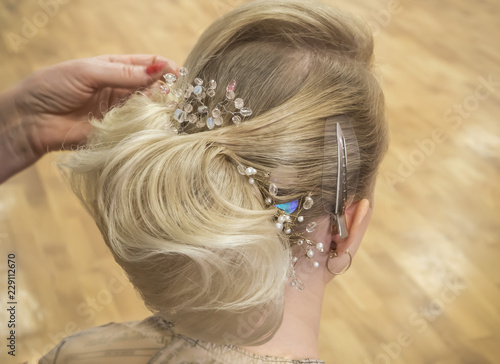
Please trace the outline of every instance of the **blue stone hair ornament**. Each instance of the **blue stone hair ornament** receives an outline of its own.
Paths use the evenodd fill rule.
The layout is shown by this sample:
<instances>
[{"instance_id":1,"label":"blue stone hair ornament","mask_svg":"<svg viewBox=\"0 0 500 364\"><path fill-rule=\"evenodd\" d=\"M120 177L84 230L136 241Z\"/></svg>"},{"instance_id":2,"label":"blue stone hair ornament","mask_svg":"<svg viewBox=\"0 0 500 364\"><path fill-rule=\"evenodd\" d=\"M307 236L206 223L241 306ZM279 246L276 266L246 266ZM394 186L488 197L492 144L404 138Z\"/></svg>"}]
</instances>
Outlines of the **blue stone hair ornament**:
<instances>
[{"instance_id":1,"label":"blue stone hair ornament","mask_svg":"<svg viewBox=\"0 0 500 364\"><path fill-rule=\"evenodd\" d=\"M332 231L335 229L342 239L347 237L348 233L345 220L345 211L348 204L348 194L354 196L356 190L358 173L356 166L359 161L359 152L355 135L349 120L346 116L344 120L348 122L350 142L353 147L353 168L348 172L354 185L348 192L347 146L347 142L339 122L329 122L336 119L328 119L325 126L324 163L324 176L332 174L326 168L333 169L336 183L335 200L333 206L325 201L326 197L322 196L321 202L324 207L326 213L330 214ZM274 204L274 198L278 196L279 189L275 182L271 182L266 189L268 195L265 199L266 205L276 207L277 211L275 224L277 228L289 236L289 240L292 251L301 253L292 256L292 265L289 276L290 284L300 290L304 288L303 283L296 277L295 267L300 258L304 258L310 261L313 268L319 268L319 263L315 258L318 254L325 253L324 243L314 241L307 236L315 231L318 225L315 221L308 222L305 227L305 232L296 231L295 227L300 223L304 223L303 212L312 208L315 202L311 192L296 200L278 204ZM257 173L256 168L240 165L237 168L239 173L248 177L251 184L255 183L254 177ZM328 184L323 177L323 190L328 189ZM265 177L269 178L270 174L266 173ZM336 154L337 158L331 158ZM332 135L337 136L332 139Z\"/></svg>"},{"instance_id":2,"label":"blue stone hair ornament","mask_svg":"<svg viewBox=\"0 0 500 364\"><path fill-rule=\"evenodd\" d=\"M216 103L215 107L209 109L208 104L213 104L213 99L216 94L217 82L213 79L207 82L197 76L194 80L192 85L186 81L188 73L187 68L181 67L179 71L179 78L174 74L168 73L163 76L166 83L160 86L160 92L165 95L172 94L177 97L177 101L170 101L167 105L170 109L174 110L174 118L180 125L180 131L188 124L194 124L199 128L207 127L208 129L212 129L223 124L225 115L230 115L232 122L237 125L252 115L252 110L248 107L244 105L244 100L240 98L236 98L235 89L237 84L234 79L226 86L225 97L222 101Z\"/></svg>"},{"instance_id":3,"label":"blue stone hair ornament","mask_svg":"<svg viewBox=\"0 0 500 364\"><path fill-rule=\"evenodd\" d=\"M276 228L288 235L290 244L294 251L302 251L303 253L292 256L292 264L289 275L290 285L300 290L304 288L303 284L296 276L295 267L300 258L304 257L311 261L311 266L318 269L319 263L313 258L320 253L324 253L324 244L310 239L302 233L298 232L293 229L297 224L304 222L304 217L301 213L305 210L309 210L314 204L311 192L301 198L284 203L274 204L274 198L278 196L279 190L277 184L273 182L269 184L267 189L268 195L265 200L266 205L277 207L277 213L275 217L275 222ZM254 177L257 173L256 168L238 165L238 172L242 175L247 175L251 184L255 183ZM316 230L317 222L310 222L305 226L306 233L311 233ZM269 178L270 174L268 172L264 177Z\"/></svg>"}]
</instances>

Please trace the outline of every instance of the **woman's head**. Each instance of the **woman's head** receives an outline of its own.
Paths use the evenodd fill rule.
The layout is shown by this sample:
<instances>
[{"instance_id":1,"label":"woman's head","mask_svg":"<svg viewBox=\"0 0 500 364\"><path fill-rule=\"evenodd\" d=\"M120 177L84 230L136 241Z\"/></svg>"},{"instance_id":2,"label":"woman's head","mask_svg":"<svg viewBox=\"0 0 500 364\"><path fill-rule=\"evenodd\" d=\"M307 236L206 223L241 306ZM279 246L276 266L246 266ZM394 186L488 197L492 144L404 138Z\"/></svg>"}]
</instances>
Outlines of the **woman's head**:
<instances>
[{"instance_id":1,"label":"woman's head","mask_svg":"<svg viewBox=\"0 0 500 364\"><path fill-rule=\"evenodd\" d=\"M359 146L359 160L350 161L359 173L355 201L371 195L377 170L387 146L382 90L371 72L373 47L372 38L366 27L356 19L320 4L298 1L267 0L247 3L213 23L200 38L184 64L190 71L188 78L216 79L220 86L238 80L237 93L253 111L252 117L239 125L232 124L229 118L213 130L197 129L194 124L187 125L182 134L173 134L170 127L178 125L165 101L173 96L135 94L121 106L109 111L102 121L93 121L95 131L86 148L73 154L66 162L67 175L74 190L93 216L116 260L123 267L149 307L167 319L174 320L181 333L215 342L252 345L268 340L278 328L282 319L284 290L290 266L290 250L286 235L276 229L273 220L276 209L265 205L263 191L267 182L263 176L280 168L292 169L297 176L281 188L275 203L291 201L311 192L314 197L324 196L335 197L335 179L333 171L324 170L325 119L338 115L348 115ZM239 164L256 168L259 172L253 185L236 170ZM311 218L325 213L316 203L305 218ZM212 100L221 101L224 90L220 87Z\"/></svg>"}]
</instances>

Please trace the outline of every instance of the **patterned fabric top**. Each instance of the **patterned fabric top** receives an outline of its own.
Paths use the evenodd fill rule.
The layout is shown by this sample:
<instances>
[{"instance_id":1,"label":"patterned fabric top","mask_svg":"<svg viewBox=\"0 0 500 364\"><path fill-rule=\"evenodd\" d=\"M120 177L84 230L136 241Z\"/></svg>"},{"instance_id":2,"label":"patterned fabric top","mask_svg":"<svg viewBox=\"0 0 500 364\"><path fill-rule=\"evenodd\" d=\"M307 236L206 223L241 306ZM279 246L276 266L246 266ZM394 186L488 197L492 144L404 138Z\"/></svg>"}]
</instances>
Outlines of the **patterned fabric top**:
<instances>
[{"instance_id":1,"label":"patterned fabric top","mask_svg":"<svg viewBox=\"0 0 500 364\"><path fill-rule=\"evenodd\" d=\"M111 323L83 331L65 338L51 351L39 360L39 364L81 364L85 363L122 364L162 364L167 363L190 364L228 364L243 363L253 364L276 363L304 364L309 363L324 364L324 361L308 359L295 360L254 354L234 346L212 344L201 340L194 340L176 333L172 329L173 325L158 317L152 316L142 321L136 321L121 323Z\"/></svg>"}]
</instances>

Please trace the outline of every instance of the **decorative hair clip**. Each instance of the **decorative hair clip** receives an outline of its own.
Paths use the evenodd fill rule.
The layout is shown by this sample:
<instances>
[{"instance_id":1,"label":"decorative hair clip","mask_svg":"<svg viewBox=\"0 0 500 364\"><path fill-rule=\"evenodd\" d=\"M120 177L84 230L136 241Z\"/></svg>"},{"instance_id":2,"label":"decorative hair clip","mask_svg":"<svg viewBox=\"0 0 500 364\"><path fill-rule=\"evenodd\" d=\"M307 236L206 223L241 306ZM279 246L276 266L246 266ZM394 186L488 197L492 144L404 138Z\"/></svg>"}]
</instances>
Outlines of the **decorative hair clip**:
<instances>
[{"instance_id":1,"label":"decorative hair clip","mask_svg":"<svg viewBox=\"0 0 500 364\"><path fill-rule=\"evenodd\" d=\"M338 234L339 234L342 239L347 238L349 234L346 225L345 212L347 197L347 154L345 137L339 123L336 124L337 146L337 167L338 165L337 174L336 199L334 212L331 218L334 218Z\"/></svg>"},{"instance_id":2,"label":"decorative hair clip","mask_svg":"<svg viewBox=\"0 0 500 364\"><path fill-rule=\"evenodd\" d=\"M217 103L211 111L206 104L206 98L212 98L216 95L217 82L211 79L207 84L199 77L194 79L194 85L186 82L185 78L188 74L187 68L181 67L179 71L179 80L173 73L168 73L163 76L165 80L165 85L160 86L160 92L165 95L171 92L181 100L172 107L177 109L174 112L174 117L180 124L187 123L194 123L199 128L206 126L210 129L223 124L223 117L228 114L232 115L231 119L234 124L239 124L247 117L252 116L252 110L244 105L244 100L240 98L235 98L236 81L232 80L226 87L225 99Z\"/></svg>"},{"instance_id":3,"label":"decorative hair clip","mask_svg":"<svg viewBox=\"0 0 500 364\"><path fill-rule=\"evenodd\" d=\"M279 193L278 187L273 181L266 189L269 195L265 198L265 202L268 206L272 205L278 209L275 219L276 228L289 235L289 241L295 252L299 251L302 253L297 254L292 257L292 265L289 277L291 286L295 287L302 291L304 287L303 283L296 277L295 267L300 258L304 258L308 259L314 268L319 268L319 263L315 258L318 254L325 253L325 248L323 243L312 240L306 235L314 232L318 225L315 221L308 222L305 228L305 233L294 231L296 226L300 223L304 223L304 216L301 215L302 211L311 209L314 204L311 192L299 199L285 203L279 204L274 204L274 199ZM331 224L336 227L338 233L342 239L348 237L348 232L346 227L345 214L347 195L347 158L346 141L340 123L335 123L326 127L327 128L335 127L337 157L337 183L335 205L333 209L327 208L326 212L330 214L332 219ZM237 168L239 173L248 177L251 184L255 183L254 176L258 172L252 167L240 165ZM325 154L334 149L326 149L327 143L330 148L331 142L325 129ZM339 273L330 272L335 275L344 273L348 267ZM330 257L336 256L336 251L330 252ZM331 156L327 162L331 164ZM269 178L270 174L268 173L264 176ZM351 260L352 256L347 252ZM327 161L327 156L325 155L325 161Z\"/></svg>"}]
</instances>

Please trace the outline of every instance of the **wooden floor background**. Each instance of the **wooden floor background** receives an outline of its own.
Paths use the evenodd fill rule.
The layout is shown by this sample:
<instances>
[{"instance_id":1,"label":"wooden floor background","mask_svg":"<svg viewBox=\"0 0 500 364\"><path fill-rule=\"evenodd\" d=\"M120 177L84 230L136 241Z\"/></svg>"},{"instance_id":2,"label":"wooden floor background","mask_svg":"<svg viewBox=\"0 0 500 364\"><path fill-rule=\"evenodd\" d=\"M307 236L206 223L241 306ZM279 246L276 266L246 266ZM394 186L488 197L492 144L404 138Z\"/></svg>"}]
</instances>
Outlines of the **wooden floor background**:
<instances>
[{"instance_id":1,"label":"wooden floor background","mask_svg":"<svg viewBox=\"0 0 500 364\"><path fill-rule=\"evenodd\" d=\"M376 191L376 208L370 229L350 271L329 285L322 318L320 352L326 363L400 363L469 364L500 363L500 128L498 107L500 98L500 2L496 0L467 1L463 0L420 1L400 0L325 1L364 17L374 29L378 67L386 94L392 144L382 167ZM37 359L63 337L79 330L109 322L140 319L149 315L104 246L96 227L58 176L54 153L0 186L0 363L14 363ZM0 91L8 88L36 69L64 60L102 54L159 53L181 63L203 30L217 17L245 1L241 0L107 0L41 0L2 0L0 7ZM18 313L18 343L16 359L6 358L6 263L8 251L15 252L17 261ZM21 44L12 43L12 33L25 39Z\"/></svg>"}]
</instances>

